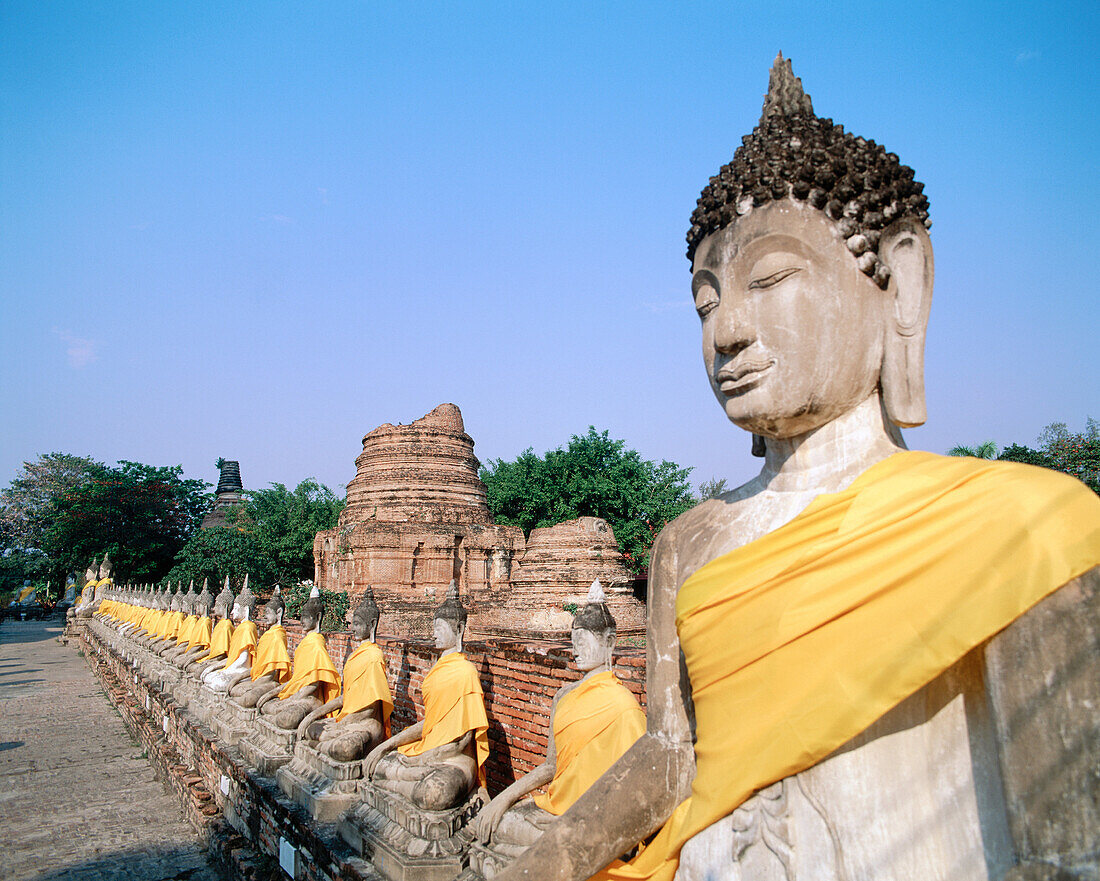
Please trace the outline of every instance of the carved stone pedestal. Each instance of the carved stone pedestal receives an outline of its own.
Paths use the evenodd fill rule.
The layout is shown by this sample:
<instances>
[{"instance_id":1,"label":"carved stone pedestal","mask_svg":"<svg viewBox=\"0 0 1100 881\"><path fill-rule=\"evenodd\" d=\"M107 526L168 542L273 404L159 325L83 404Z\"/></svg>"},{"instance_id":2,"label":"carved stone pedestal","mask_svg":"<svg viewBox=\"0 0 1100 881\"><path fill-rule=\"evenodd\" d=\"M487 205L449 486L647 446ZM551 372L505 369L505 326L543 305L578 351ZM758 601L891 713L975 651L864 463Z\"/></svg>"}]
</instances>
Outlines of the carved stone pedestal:
<instances>
[{"instance_id":1,"label":"carved stone pedestal","mask_svg":"<svg viewBox=\"0 0 1100 881\"><path fill-rule=\"evenodd\" d=\"M197 720L208 727L212 727L212 719L216 708L227 700L224 694L217 694L199 681L196 687L195 692L188 705L188 712Z\"/></svg>"},{"instance_id":2,"label":"carved stone pedestal","mask_svg":"<svg viewBox=\"0 0 1100 881\"><path fill-rule=\"evenodd\" d=\"M181 708L188 708L196 696L201 684L196 677L181 670L180 677L172 690L173 697Z\"/></svg>"},{"instance_id":3,"label":"carved stone pedestal","mask_svg":"<svg viewBox=\"0 0 1100 881\"><path fill-rule=\"evenodd\" d=\"M487 847L475 838L470 844L468 856L469 868L461 874L460 881L490 881L503 869L529 848L525 846L517 846L494 843Z\"/></svg>"},{"instance_id":4,"label":"carved stone pedestal","mask_svg":"<svg viewBox=\"0 0 1100 881\"><path fill-rule=\"evenodd\" d=\"M274 776L275 772L292 759L297 736L296 729L282 729L275 726L270 719L261 714L257 714L253 727L238 743L238 747L244 760L260 774L266 776Z\"/></svg>"},{"instance_id":5,"label":"carved stone pedestal","mask_svg":"<svg viewBox=\"0 0 1100 881\"><path fill-rule=\"evenodd\" d=\"M227 698L216 706L210 720L210 726L219 740L228 746L236 746L244 736L248 735L253 729L256 723L257 711L253 708L243 708L234 700Z\"/></svg>"},{"instance_id":6,"label":"carved stone pedestal","mask_svg":"<svg viewBox=\"0 0 1100 881\"><path fill-rule=\"evenodd\" d=\"M298 741L295 746L293 760L278 770L276 778L283 792L307 810L318 822L334 822L349 809L360 801L361 761L342 762L330 758L304 742Z\"/></svg>"},{"instance_id":7,"label":"carved stone pedestal","mask_svg":"<svg viewBox=\"0 0 1100 881\"><path fill-rule=\"evenodd\" d=\"M468 842L462 831L483 805L476 793L460 806L447 811L432 811L419 808L403 797L370 784L363 784L361 791L362 803L338 823L340 837L390 881L452 881L464 868Z\"/></svg>"}]
</instances>

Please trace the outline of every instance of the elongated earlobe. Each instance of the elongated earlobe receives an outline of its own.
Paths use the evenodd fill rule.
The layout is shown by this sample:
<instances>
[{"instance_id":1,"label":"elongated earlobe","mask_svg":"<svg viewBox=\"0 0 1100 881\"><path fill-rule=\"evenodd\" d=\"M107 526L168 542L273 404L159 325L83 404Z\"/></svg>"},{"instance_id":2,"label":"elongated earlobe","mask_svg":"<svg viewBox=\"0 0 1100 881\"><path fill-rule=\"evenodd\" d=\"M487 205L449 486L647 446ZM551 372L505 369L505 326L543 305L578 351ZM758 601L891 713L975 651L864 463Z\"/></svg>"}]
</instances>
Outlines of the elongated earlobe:
<instances>
[{"instance_id":1,"label":"elongated earlobe","mask_svg":"<svg viewBox=\"0 0 1100 881\"><path fill-rule=\"evenodd\" d=\"M922 224L912 219L905 219L889 227L882 236L879 248L879 257L890 269L890 278L886 293L891 303L887 305L881 383L883 402L888 420L900 427L913 427L923 424L927 417L923 368L925 339L933 288L934 270L932 245L926 229Z\"/></svg>"}]
</instances>

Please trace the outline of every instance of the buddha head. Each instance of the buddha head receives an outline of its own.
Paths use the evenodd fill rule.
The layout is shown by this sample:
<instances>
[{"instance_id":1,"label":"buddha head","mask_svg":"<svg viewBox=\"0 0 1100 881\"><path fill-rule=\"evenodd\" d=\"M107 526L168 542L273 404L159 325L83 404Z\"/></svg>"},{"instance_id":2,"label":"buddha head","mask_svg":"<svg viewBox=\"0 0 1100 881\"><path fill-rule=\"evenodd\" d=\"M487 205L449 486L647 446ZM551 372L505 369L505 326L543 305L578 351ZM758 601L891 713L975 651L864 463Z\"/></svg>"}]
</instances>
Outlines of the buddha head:
<instances>
[{"instance_id":1,"label":"buddha head","mask_svg":"<svg viewBox=\"0 0 1100 881\"><path fill-rule=\"evenodd\" d=\"M351 628L354 638L359 641L368 640L374 640L380 615L380 610L376 603L372 586L368 585L352 615Z\"/></svg>"},{"instance_id":2,"label":"buddha head","mask_svg":"<svg viewBox=\"0 0 1100 881\"><path fill-rule=\"evenodd\" d=\"M756 435L779 438L795 436L826 424L879 392L886 420L895 427L915 426L924 423L923 348L934 275L927 200L912 171L877 143L851 135L830 120L817 117L789 62L780 55L773 66L761 121L700 195L687 238L695 304L702 323L703 352L712 390L731 421Z\"/></svg>"},{"instance_id":3,"label":"buddha head","mask_svg":"<svg viewBox=\"0 0 1100 881\"><path fill-rule=\"evenodd\" d=\"M247 572L242 589L233 604L233 616L234 620L239 621L251 620L254 614L256 602L256 597L251 591L249 585L249 577Z\"/></svg>"},{"instance_id":4,"label":"buddha head","mask_svg":"<svg viewBox=\"0 0 1100 881\"><path fill-rule=\"evenodd\" d=\"M85 575L85 584L91 582L93 583L98 580L98 569L99 567L97 561L93 558L92 562L86 570Z\"/></svg>"},{"instance_id":5,"label":"buddha head","mask_svg":"<svg viewBox=\"0 0 1100 881\"><path fill-rule=\"evenodd\" d=\"M571 633L572 650L577 668L584 673L604 666L609 669L616 638L616 623L606 604L606 598L601 584L597 578L592 584L587 597L586 604L578 610L574 616Z\"/></svg>"},{"instance_id":6,"label":"buddha head","mask_svg":"<svg viewBox=\"0 0 1100 881\"><path fill-rule=\"evenodd\" d=\"M281 595L281 587L277 583L271 598L265 606L265 619L268 625L281 625L285 611L285 603Z\"/></svg>"},{"instance_id":7,"label":"buddha head","mask_svg":"<svg viewBox=\"0 0 1100 881\"><path fill-rule=\"evenodd\" d=\"M101 581L110 577L112 565L109 557L109 553L106 552L98 568L98 577Z\"/></svg>"},{"instance_id":8,"label":"buddha head","mask_svg":"<svg viewBox=\"0 0 1100 881\"><path fill-rule=\"evenodd\" d=\"M445 600L436 610L433 623L433 635L436 648L445 651L453 649L462 651L462 641L468 617L466 609L462 606L456 582L452 579L448 587Z\"/></svg>"},{"instance_id":9,"label":"buddha head","mask_svg":"<svg viewBox=\"0 0 1100 881\"><path fill-rule=\"evenodd\" d=\"M193 607L195 615L199 617L209 617L211 608L214 602L214 596L209 592L208 579L204 578L202 589L195 599Z\"/></svg>"},{"instance_id":10,"label":"buddha head","mask_svg":"<svg viewBox=\"0 0 1100 881\"><path fill-rule=\"evenodd\" d=\"M229 576L227 575L222 589L214 600L214 611L217 616L224 619L229 617L234 598L229 583Z\"/></svg>"},{"instance_id":11,"label":"buddha head","mask_svg":"<svg viewBox=\"0 0 1100 881\"><path fill-rule=\"evenodd\" d=\"M171 583L169 583L169 609L173 612L182 612L182 597L180 591L180 586L178 582L176 591L172 591Z\"/></svg>"},{"instance_id":12,"label":"buddha head","mask_svg":"<svg viewBox=\"0 0 1100 881\"><path fill-rule=\"evenodd\" d=\"M318 587L314 584L308 598L301 609L299 618L304 632L319 631L324 612L324 607Z\"/></svg>"},{"instance_id":13,"label":"buddha head","mask_svg":"<svg viewBox=\"0 0 1100 881\"><path fill-rule=\"evenodd\" d=\"M194 581L190 580L188 591L183 596L181 600L181 611L188 616L194 615L198 597L194 589Z\"/></svg>"}]
</instances>

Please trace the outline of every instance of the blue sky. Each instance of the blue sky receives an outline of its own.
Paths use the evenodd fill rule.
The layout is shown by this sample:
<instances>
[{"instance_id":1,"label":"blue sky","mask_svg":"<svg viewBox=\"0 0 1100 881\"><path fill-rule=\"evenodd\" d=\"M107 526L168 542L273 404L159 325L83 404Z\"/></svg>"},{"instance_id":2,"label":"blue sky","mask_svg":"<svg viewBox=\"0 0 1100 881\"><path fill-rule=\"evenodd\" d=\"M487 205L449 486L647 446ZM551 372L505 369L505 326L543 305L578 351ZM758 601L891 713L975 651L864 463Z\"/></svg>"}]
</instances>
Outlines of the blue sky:
<instances>
[{"instance_id":1,"label":"blue sky","mask_svg":"<svg viewBox=\"0 0 1100 881\"><path fill-rule=\"evenodd\" d=\"M238 458L247 488L314 477L338 489L351 478L363 434L382 422L409 422L446 400L460 405L482 461L558 446L593 423L652 457L694 467L693 482L721 476L738 483L756 471L747 436L728 424L705 383L683 237L698 193L756 122L775 52L790 56L819 113L883 144L915 169L931 200L937 276L927 351L929 425L907 433L910 446L941 452L958 442L1030 443L1047 423L1099 417L1096 161L1100 18L1096 3L591 3L117 4L6 2L0 16L0 485L13 478L22 461L51 450L185 467L186 475L216 481L215 458Z\"/></svg>"}]
</instances>

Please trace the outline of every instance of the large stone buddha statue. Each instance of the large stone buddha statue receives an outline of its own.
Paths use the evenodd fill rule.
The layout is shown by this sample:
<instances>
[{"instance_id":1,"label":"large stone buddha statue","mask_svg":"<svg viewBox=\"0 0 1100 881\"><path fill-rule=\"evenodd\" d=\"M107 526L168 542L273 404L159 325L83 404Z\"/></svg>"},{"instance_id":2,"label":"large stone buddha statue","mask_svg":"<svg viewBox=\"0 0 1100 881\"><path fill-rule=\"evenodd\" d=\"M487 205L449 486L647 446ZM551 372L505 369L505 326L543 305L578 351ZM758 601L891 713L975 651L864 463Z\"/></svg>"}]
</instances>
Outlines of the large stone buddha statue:
<instances>
[{"instance_id":1,"label":"large stone buddha statue","mask_svg":"<svg viewBox=\"0 0 1100 881\"><path fill-rule=\"evenodd\" d=\"M389 735L389 719L393 706L393 700L386 676L384 656L375 641L380 612L375 600L372 587L368 585L352 616L351 631L358 644L346 661L342 672L340 694L311 712L299 725L299 738L313 746L321 753L339 762L357 761Z\"/></svg>"},{"instance_id":2,"label":"large stone buddha statue","mask_svg":"<svg viewBox=\"0 0 1100 881\"><path fill-rule=\"evenodd\" d=\"M539 839L546 829L622 756L646 730L645 716L635 697L611 672L616 636L616 623L606 604L602 588L598 580L592 585L585 605L574 616L571 637L575 665L583 674L580 680L561 686L551 703L546 760L495 797L480 812L472 827L477 838L490 848L479 867L483 877L493 877L496 867L508 862ZM545 785L546 791L528 799L523 797Z\"/></svg>"},{"instance_id":3,"label":"large stone buddha statue","mask_svg":"<svg viewBox=\"0 0 1100 881\"><path fill-rule=\"evenodd\" d=\"M906 451L900 429L924 422L923 348L934 277L927 199L898 157L818 116L783 57L774 66L760 123L703 191L688 236L694 303L700 319L704 369L728 420L751 434L763 468L748 484L701 504L665 527L652 548L648 605L647 733L499 878L817 881L837 879L1082 879L1100 876L1097 770L1100 766L1100 500L1077 480L1043 468ZM629 865L606 867L643 837L649 844Z\"/></svg>"},{"instance_id":4,"label":"large stone buddha statue","mask_svg":"<svg viewBox=\"0 0 1100 881\"><path fill-rule=\"evenodd\" d=\"M320 627L324 611L318 588L314 586L299 615L304 637L295 649L289 680L280 688L271 690L256 701L256 709L271 717L276 727L287 730L296 729L306 716L334 698L340 692L340 676L328 653L326 643Z\"/></svg>"},{"instance_id":5,"label":"large stone buddha statue","mask_svg":"<svg viewBox=\"0 0 1100 881\"><path fill-rule=\"evenodd\" d=\"M442 652L440 657L425 676L421 686L424 708L424 719L394 735L372 750L363 763L364 777L376 787L398 793L418 807L435 811L447 810L463 802L479 787L485 787L484 764L488 756L488 720L485 712L483 690L475 667L461 651L468 614L459 601L457 587L452 580L446 599L436 611L433 623L434 646Z\"/></svg>"},{"instance_id":6,"label":"large stone buddha statue","mask_svg":"<svg viewBox=\"0 0 1100 881\"><path fill-rule=\"evenodd\" d=\"M269 626L257 643L249 669L236 674L228 685L229 696L243 708L254 708L259 700L267 695L277 695L290 673L291 663L287 647L286 631L282 624L285 607L278 584L271 598L265 607L265 619Z\"/></svg>"}]
</instances>

